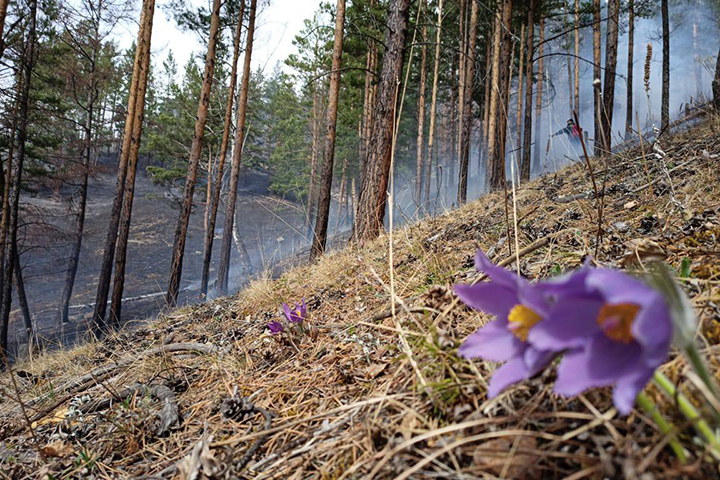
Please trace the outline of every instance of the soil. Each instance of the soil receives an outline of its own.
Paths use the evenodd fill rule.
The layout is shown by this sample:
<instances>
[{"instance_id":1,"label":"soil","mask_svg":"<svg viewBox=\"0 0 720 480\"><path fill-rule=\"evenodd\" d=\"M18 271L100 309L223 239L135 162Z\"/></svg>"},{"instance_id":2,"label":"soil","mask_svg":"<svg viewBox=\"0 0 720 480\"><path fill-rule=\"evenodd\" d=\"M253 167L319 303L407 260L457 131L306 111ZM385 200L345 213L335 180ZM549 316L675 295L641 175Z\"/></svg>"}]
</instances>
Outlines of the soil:
<instances>
[{"instance_id":1,"label":"soil","mask_svg":"<svg viewBox=\"0 0 720 480\"><path fill-rule=\"evenodd\" d=\"M68 344L83 336L91 317L116 179L115 172L108 170L92 178L89 187L85 230L79 266L70 309L70 325L61 327L57 318L76 218L70 207L70 200L76 188L68 186L55 191L47 190L36 191L24 197L23 222L26 226L21 248L21 261L30 306L38 337L45 344ZM143 168L138 171L127 260L122 323L153 317L165 307L164 298L169 274L172 246L182 190L154 185ZM237 217L239 233L248 251L254 272L263 272L294 251L308 245L305 236L305 216L302 206L271 195L269 191L270 177L262 172L247 170L242 175L238 194ZM206 184L198 184L188 233L179 304L198 303L203 247ZM10 349L16 351L23 350L27 340L17 302L15 298L11 322ZM248 281L247 274L240 267L240 255L234 241L231 256L231 294ZM212 286L216 272L224 221L222 206L218 215L210 277Z\"/></svg>"}]
</instances>

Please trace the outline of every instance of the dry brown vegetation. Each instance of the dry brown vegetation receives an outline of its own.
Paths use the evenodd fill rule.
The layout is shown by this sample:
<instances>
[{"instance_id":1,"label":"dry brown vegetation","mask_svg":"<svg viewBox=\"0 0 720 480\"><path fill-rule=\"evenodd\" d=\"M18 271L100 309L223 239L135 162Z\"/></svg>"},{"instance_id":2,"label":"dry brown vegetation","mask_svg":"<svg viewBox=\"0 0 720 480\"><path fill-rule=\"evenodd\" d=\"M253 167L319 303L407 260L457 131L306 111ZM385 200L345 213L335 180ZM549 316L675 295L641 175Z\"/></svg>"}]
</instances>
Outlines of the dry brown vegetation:
<instances>
[{"instance_id":1,"label":"dry brown vegetation","mask_svg":"<svg viewBox=\"0 0 720 480\"><path fill-rule=\"evenodd\" d=\"M396 231L392 240L396 315L392 316L388 235L366 245L330 254L317 264L292 269L277 280L259 279L236 296L166 314L153 323L68 351L45 354L15 367L17 384L32 430L18 407L15 387L6 373L0 379L0 478L312 478L325 479L366 478L708 478L717 474L717 466L693 439L693 432L668 401L665 414L681 426L681 440L692 456L690 464L680 465L651 421L640 412L621 418L613 408L607 390L596 390L569 400L552 394L553 374L549 372L487 401L485 384L495 365L461 360L455 353L461 340L489 319L459 304L450 285L477 280L472 258L479 247L497 261L515 261L513 233L508 243L503 194L494 193L448 214ZM717 260L720 249L720 129L716 119L659 142L660 151L647 144L592 163L603 203L602 237L596 259L599 264L642 271L650 258L661 258L679 270L686 258L692 278L683 281L700 317L699 337L715 369L720 358L720 264ZM520 271L529 278L547 277L576 267L596 251L598 211L586 165L580 163L522 186L517 193L517 238L521 250ZM281 316L280 304L304 296L309 304L309 321L320 333L280 343L266 333L266 323ZM164 406L153 396L136 389L132 396L93 408L86 406L99 399L125 396L118 393L133 384L168 386L175 394L181 420L159 436L157 414ZM662 369L692 394L683 359L674 356ZM651 388L649 394L659 401L661 396Z\"/></svg>"}]
</instances>

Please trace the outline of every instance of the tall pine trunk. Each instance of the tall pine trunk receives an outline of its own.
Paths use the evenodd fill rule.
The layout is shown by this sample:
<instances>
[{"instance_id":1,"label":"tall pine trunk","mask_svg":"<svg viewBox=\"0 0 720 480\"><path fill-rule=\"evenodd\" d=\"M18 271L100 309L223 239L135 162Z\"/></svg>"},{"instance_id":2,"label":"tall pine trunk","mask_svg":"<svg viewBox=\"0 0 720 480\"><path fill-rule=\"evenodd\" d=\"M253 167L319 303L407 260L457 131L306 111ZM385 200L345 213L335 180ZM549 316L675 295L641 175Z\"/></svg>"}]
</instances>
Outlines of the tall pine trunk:
<instances>
[{"instance_id":1,"label":"tall pine trunk","mask_svg":"<svg viewBox=\"0 0 720 480\"><path fill-rule=\"evenodd\" d=\"M324 159L318 195L318 210L310 257L311 262L324 253L326 247L330 208L336 137L336 130L342 54L344 21L345 17L345 0L337 0L334 42L328 100Z\"/></svg>"},{"instance_id":2,"label":"tall pine trunk","mask_svg":"<svg viewBox=\"0 0 720 480\"><path fill-rule=\"evenodd\" d=\"M506 158L506 143L508 119L508 104L511 79L511 71L513 64L514 49L511 39L513 0L504 0L503 4L501 38L500 46L499 85L500 90L498 99L497 126L497 144L494 151L496 156L495 163L499 177L495 177L496 184L490 186L498 188L505 186L506 176L505 172Z\"/></svg>"},{"instance_id":3,"label":"tall pine trunk","mask_svg":"<svg viewBox=\"0 0 720 480\"><path fill-rule=\"evenodd\" d=\"M217 292L222 295L227 294L231 253L231 242L234 223L238 184L245 137L248 94L251 71L251 61L254 37L257 4L257 0L251 0L244 61L242 82L238 106L236 126L230 183L226 206L224 228L221 246L217 285Z\"/></svg>"},{"instance_id":4,"label":"tall pine trunk","mask_svg":"<svg viewBox=\"0 0 720 480\"><path fill-rule=\"evenodd\" d=\"M241 1L233 43L233 55L229 86L225 112L223 132L216 174L215 185L210 202L208 225L205 233L201 282L201 298L206 298L208 291L210 266L215 233L215 229L223 178L232 123L233 104L237 82L237 68L239 56L241 35L245 4L245 0Z\"/></svg>"},{"instance_id":5,"label":"tall pine trunk","mask_svg":"<svg viewBox=\"0 0 720 480\"><path fill-rule=\"evenodd\" d=\"M580 112L579 91L579 71L580 49L580 23L579 6L580 2L579 0L575 0L574 9L574 84L574 114L579 116Z\"/></svg>"},{"instance_id":6,"label":"tall pine trunk","mask_svg":"<svg viewBox=\"0 0 720 480\"><path fill-rule=\"evenodd\" d=\"M419 218L422 199L422 193L424 181L424 145L425 112L427 73L427 26L423 19L422 36L421 58L420 73L420 87L418 101L418 125L416 143L416 163L415 186L415 200L416 214ZM426 1L423 0L420 9L426 10Z\"/></svg>"},{"instance_id":7,"label":"tall pine trunk","mask_svg":"<svg viewBox=\"0 0 720 480\"><path fill-rule=\"evenodd\" d=\"M465 70L463 73L465 79L463 83L464 91L462 109L461 152L460 159L459 172L458 195L457 199L459 205L465 204L467 200L467 192L469 168L470 143L472 119L472 96L475 72L475 53L477 33L478 13L478 2L473 0L471 8L470 20L467 31L468 38L467 57L465 63Z\"/></svg>"},{"instance_id":8,"label":"tall pine trunk","mask_svg":"<svg viewBox=\"0 0 720 480\"><path fill-rule=\"evenodd\" d=\"M603 147L604 151L609 153L611 150L615 84L617 61L619 10L619 0L608 0L608 15L606 43L606 52L604 76L603 99L602 129L603 137Z\"/></svg>"},{"instance_id":9,"label":"tall pine trunk","mask_svg":"<svg viewBox=\"0 0 720 480\"><path fill-rule=\"evenodd\" d=\"M434 60L432 90L431 97L430 116L428 146L428 160L426 165L425 178L425 202L429 208L430 198L430 192L432 173L432 167L435 154L435 142L438 88L441 34L442 30L443 6L443 0L439 0L436 33L435 55ZM438 159L435 159L436 164Z\"/></svg>"},{"instance_id":10,"label":"tall pine trunk","mask_svg":"<svg viewBox=\"0 0 720 480\"><path fill-rule=\"evenodd\" d=\"M0 59L3 55L5 47L4 36L4 29L7 11L7 9L9 4L9 0L0 0Z\"/></svg>"},{"instance_id":11,"label":"tall pine trunk","mask_svg":"<svg viewBox=\"0 0 720 480\"><path fill-rule=\"evenodd\" d=\"M663 51L662 66L662 83L661 118L661 130L665 130L669 124L669 106L670 84L670 42L669 19L669 13L668 0L661 0L662 34L662 47Z\"/></svg>"},{"instance_id":12,"label":"tall pine trunk","mask_svg":"<svg viewBox=\"0 0 720 480\"><path fill-rule=\"evenodd\" d=\"M31 345L33 340L33 330L32 319L25 287L20 259L19 251L16 249L14 260L15 266L15 282L18 301L29 345Z\"/></svg>"},{"instance_id":13,"label":"tall pine trunk","mask_svg":"<svg viewBox=\"0 0 720 480\"><path fill-rule=\"evenodd\" d=\"M484 89L483 112L482 129L480 137L479 152L478 158L477 173L479 175L482 169L483 162L487 157L488 127L490 103L490 93L492 89L491 80L492 58L492 47L490 39L486 37L486 51L485 80ZM492 36L492 32L490 32L490 37Z\"/></svg>"},{"instance_id":14,"label":"tall pine trunk","mask_svg":"<svg viewBox=\"0 0 720 480\"><path fill-rule=\"evenodd\" d=\"M404 58L405 42L408 26L410 0L391 0L385 38L385 50L373 117L373 124L359 197L357 213L354 229L354 238L358 241L368 241L378 237L383 226L391 160L392 139L394 134L398 87Z\"/></svg>"},{"instance_id":15,"label":"tall pine trunk","mask_svg":"<svg viewBox=\"0 0 720 480\"><path fill-rule=\"evenodd\" d=\"M629 18L628 33L628 43L627 66L626 85L627 89L626 96L626 115L625 140L629 140L632 136L633 114L633 84L634 40L634 24L635 20L634 5L634 0L629 0L628 7Z\"/></svg>"},{"instance_id":16,"label":"tall pine trunk","mask_svg":"<svg viewBox=\"0 0 720 480\"><path fill-rule=\"evenodd\" d=\"M18 112L23 85L22 78L22 73L19 71L16 75L16 83L15 100L13 103L12 116L10 117L12 120L9 139L7 166L2 181L2 217L0 221L0 269L5 265L7 241L10 219L10 195L12 180L14 153L15 141L18 125ZM4 284L4 277L0 272L0 303Z\"/></svg>"},{"instance_id":17,"label":"tall pine trunk","mask_svg":"<svg viewBox=\"0 0 720 480\"><path fill-rule=\"evenodd\" d=\"M492 45L493 50L492 54L491 85L490 104L488 124L487 157L488 161L487 174L487 183L490 188L494 189L502 187L504 176L504 165L500 164L499 156L496 152L497 138L498 114L498 105L500 97L500 89L499 85L501 80L500 69L500 60L502 20L503 5L510 0L504 0L498 6L498 10L495 14Z\"/></svg>"},{"instance_id":18,"label":"tall pine trunk","mask_svg":"<svg viewBox=\"0 0 720 480\"><path fill-rule=\"evenodd\" d=\"M594 111L594 152L596 156L600 155L602 148L602 135L601 112L602 108L601 75L601 35L600 31L601 13L601 4L600 0L593 0L593 62L593 89Z\"/></svg>"},{"instance_id":19,"label":"tall pine trunk","mask_svg":"<svg viewBox=\"0 0 720 480\"><path fill-rule=\"evenodd\" d=\"M69 308L81 251L86 211L89 174L92 160L94 147L93 138L94 132L93 127L95 108L95 103L98 97L97 86L95 82L95 75L98 55L101 45L99 35L100 13L102 9L102 0L100 0L96 9L92 10L93 14L98 16L92 18L93 30L93 44L90 59L89 79L90 87L87 98L86 113L86 118L84 129L83 171L76 225L75 237L60 303L60 324L68 323Z\"/></svg>"},{"instance_id":20,"label":"tall pine trunk","mask_svg":"<svg viewBox=\"0 0 720 480\"><path fill-rule=\"evenodd\" d=\"M214 0L212 10L209 38L202 85L191 148L188 168L184 190L184 196L175 233L175 237L172 256L172 262L167 294L165 300L170 307L176 305L180 285L187 232L192 208L197 171L203 147L205 129L215 68L217 42L219 33L221 0Z\"/></svg>"},{"instance_id":21,"label":"tall pine trunk","mask_svg":"<svg viewBox=\"0 0 720 480\"><path fill-rule=\"evenodd\" d=\"M519 158L521 158L522 146L522 122L523 118L522 113L524 87L525 47L526 42L525 31L526 24L523 22L521 25L521 30L518 42L519 44L518 73L518 85L516 99L516 124L515 129L516 139L514 149L517 153Z\"/></svg>"},{"instance_id":22,"label":"tall pine trunk","mask_svg":"<svg viewBox=\"0 0 720 480\"><path fill-rule=\"evenodd\" d=\"M30 88L35 59L37 0L31 0L27 32L22 59L22 88L19 103L19 114L17 132L17 147L18 151L16 165L7 188L11 188L8 228L9 251L3 267L3 285L0 309L0 353L4 358L8 359L8 340L9 322L12 300L12 287L17 255L18 255L17 234L22 176L27 147L30 99Z\"/></svg>"},{"instance_id":23,"label":"tall pine trunk","mask_svg":"<svg viewBox=\"0 0 720 480\"><path fill-rule=\"evenodd\" d=\"M95 333L98 337L106 332L109 325L106 316L109 291L121 213L123 202L128 164L135 112L137 92L141 77L147 74L141 69L145 63L145 56L150 55L150 44L155 4L155 0L144 0L142 10L132 76L128 98L128 103L117 174L116 185L110 215L110 222L108 228L98 282L93 319Z\"/></svg>"},{"instance_id":24,"label":"tall pine trunk","mask_svg":"<svg viewBox=\"0 0 720 480\"><path fill-rule=\"evenodd\" d=\"M539 30L538 65L538 73L536 99L535 112L535 133L534 137L535 145L533 156L534 160L532 168L533 172L538 173L541 171L541 142L540 135L541 131L542 111L543 87L544 81L544 59L545 19L541 16L539 23Z\"/></svg>"},{"instance_id":25,"label":"tall pine trunk","mask_svg":"<svg viewBox=\"0 0 720 480\"><path fill-rule=\"evenodd\" d=\"M532 103L533 93L533 69L534 47L534 16L535 0L530 0L528 10L528 16L527 20L528 24L527 37L526 54L527 58L525 68L525 99L524 122L524 128L522 150L522 161L520 171L521 180L526 181L530 179L531 167L531 148L532 126L532 117L533 107Z\"/></svg>"},{"instance_id":26,"label":"tall pine trunk","mask_svg":"<svg viewBox=\"0 0 720 480\"><path fill-rule=\"evenodd\" d=\"M347 179L348 157L346 156L343 160L341 172L341 179L339 193L338 212L336 218L336 224L334 229L334 233L336 236L338 232L343 219L343 210L346 206L348 202L346 201L347 193L346 195L347 187Z\"/></svg>"},{"instance_id":27,"label":"tall pine trunk","mask_svg":"<svg viewBox=\"0 0 720 480\"><path fill-rule=\"evenodd\" d=\"M713 82L712 80L713 102L714 106L717 111L720 112L720 49L718 52L716 63L716 67Z\"/></svg>"},{"instance_id":28,"label":"tall pine trunk","mask_svg":"<svg viewBox=\"0 0 720 480\"><path fill-rule=\"evenodd\" d=\"M150 42L148 38L148 53L144 56L143 63L135 97L136 101L134 111L133 127L129 150L128 163L122 209L120 220L115 257L113 288L111 299L111 307L108 323L116 327L120 324L125 275L127 251L136 178L138 158L143 126L148 80L151 66L151 58L149 48Z\"/></svg>"}]
</instances>

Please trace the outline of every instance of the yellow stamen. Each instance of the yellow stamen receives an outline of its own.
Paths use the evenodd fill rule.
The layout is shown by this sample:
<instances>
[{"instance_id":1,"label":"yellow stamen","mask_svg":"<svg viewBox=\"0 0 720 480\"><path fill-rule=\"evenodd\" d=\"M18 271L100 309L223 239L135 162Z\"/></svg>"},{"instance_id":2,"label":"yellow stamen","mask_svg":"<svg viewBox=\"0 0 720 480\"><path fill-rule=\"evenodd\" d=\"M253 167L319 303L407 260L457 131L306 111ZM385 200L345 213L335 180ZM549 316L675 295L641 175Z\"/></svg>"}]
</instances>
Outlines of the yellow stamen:
<instances>
[{"instance_id":1,"label":"yellow stamen","mask_svg":"<svg viewBox=\"0 0 720 480\"><path fill-rule=\"evenodd\" d=\"M597 319L598 323L607 337L618 342L627 343L631 342L633 338L631 330L632 324L640 308L638 305L627 303L622 304L610 305L604 305L601 309Z\"/></svg>"},{"instance_id":2,"label":"yellow stamen","mask_svg":"<svg viewBox=\"0 0 720 480\"><path fill-rule=\"evenodd\" d=\"M529 330L543 318L530 308L524 305L518 304L508 313L509 328L514 334L518 338L523 341L527 341Z\"/></svg>"}]
</instances>

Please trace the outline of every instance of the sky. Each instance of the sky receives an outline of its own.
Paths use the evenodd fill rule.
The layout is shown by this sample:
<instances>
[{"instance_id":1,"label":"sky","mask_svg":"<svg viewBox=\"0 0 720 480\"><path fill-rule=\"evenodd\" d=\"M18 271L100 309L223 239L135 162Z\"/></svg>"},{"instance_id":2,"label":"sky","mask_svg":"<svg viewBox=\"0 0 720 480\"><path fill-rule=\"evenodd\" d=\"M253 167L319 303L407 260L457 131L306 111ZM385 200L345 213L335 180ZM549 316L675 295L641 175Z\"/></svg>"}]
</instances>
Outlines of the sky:
<instances>
[{"instance_id":1,"label":"sky","mask_svg":"<svg viewBox=\"0 0 720 480\"><path fill-rule=\"evenodd\" d=\"M320 5L320 0L259 0L252 63L253 70L260 68L270 72L277 62L281 62L296 50L291 42L304 26L304 20L311 18ZM154 21L152 43L153 60L159 67L171 49L177 63L180 76L185 64L194 52L204 56L204 47L199 38L193 33L182 32L169 17L164 8L170 1L161 0L157 3ZM137 22L129 22L118 27L116 38L121 48L128 48L137 37ZM211 5L207 0L185 0L194 6ZM139 15L140 2L138 0L135 15Z\"/></svg>"}]
</instances>

